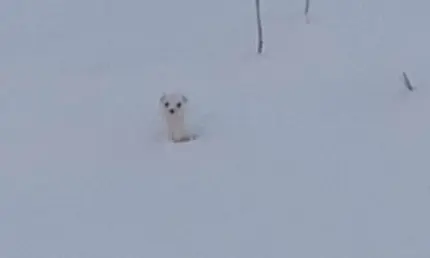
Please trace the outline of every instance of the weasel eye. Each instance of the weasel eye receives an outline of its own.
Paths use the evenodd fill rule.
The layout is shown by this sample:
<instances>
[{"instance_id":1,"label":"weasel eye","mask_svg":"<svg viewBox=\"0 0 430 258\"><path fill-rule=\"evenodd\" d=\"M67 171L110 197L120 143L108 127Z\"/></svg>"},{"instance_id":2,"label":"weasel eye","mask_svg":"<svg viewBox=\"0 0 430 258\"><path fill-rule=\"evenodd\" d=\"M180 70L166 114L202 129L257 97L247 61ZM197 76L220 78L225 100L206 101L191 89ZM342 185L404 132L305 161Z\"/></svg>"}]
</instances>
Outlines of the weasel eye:
<instances>
[{"instance_id":1,"label":"weasel eye","mask_svg":"<svg viewBox=\"0 0 430 258\"><path fill-rule=\"evenodd\" d=\"M169 107L169 102L167 102L163 105L167 108Z\"/></svg>"},{"instance_id":2,"label":"weasel eye","mask_svg":"<svg viewBox=\"0 0 430 258\"><path fill-rule=\"evenodd\" d=\"M182 104L179 102L178 104L177 102L177 106L176 104L177 108L181 108Z\"/></svg>"}]
</instances>

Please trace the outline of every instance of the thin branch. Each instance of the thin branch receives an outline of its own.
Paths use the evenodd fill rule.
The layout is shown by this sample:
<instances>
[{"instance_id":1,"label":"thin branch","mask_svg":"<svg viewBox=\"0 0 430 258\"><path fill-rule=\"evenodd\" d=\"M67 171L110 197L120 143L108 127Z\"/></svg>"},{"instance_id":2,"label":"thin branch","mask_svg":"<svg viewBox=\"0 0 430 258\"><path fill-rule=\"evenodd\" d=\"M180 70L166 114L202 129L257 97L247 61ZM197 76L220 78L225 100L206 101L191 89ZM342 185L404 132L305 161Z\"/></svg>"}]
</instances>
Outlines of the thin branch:
<instances>
[{"instance_id":1,"label":"thin branch","mask_svg":"<svg viewBox=\"0 0 430 258\"><path fill-rule=\"evenodd\" d=\"M256 0L255 2L256 4L257 22L258 43L257 51L260 55L262 53L263 49L263 32L261 19L260 10L260 0Z\"/></svg>"},{"instance_id":2,"label":"thin branch","mask_svg":"<svg viewBox=\"0 0 430 258\"><path fill-rule=\"evenodd\" d=\"M404 72L403 71L404 84L408 90L413 91L414 89L406 73Z\"/></svg>"},{"instance_id":3,"label":"thin branch","mask_svg":"<svg viewBox=\"0 0 430 258\"><path fill-rule=\"evenodd\" d=\"M309 23L308 13L309 13L310 4L310 0L305 0L305 9L304 13L306 18L306 22Z\"/></svg>"}]
</instances>

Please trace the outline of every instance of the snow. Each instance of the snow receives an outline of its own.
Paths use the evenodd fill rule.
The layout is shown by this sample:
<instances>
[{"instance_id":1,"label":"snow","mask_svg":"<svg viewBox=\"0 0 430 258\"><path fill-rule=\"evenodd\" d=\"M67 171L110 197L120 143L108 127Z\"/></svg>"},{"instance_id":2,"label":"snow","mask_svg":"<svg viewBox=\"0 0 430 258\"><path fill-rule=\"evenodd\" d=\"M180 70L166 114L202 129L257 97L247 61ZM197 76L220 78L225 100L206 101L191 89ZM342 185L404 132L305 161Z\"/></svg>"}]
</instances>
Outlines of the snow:
<instances>
[{"instance_id":1,"label":"snow","mask_svg":"<svg viewBox=\"0 0 430 258\"><path fill-rule=\"evenodd\" d=\"M428 257L430 253L430 123L428 119L430 95L427 71L430 65L428 0L310 1L309 24L304 21L304 1L263 0L261 4L265 43L263 56L256 55L255 9L253 1L160 0L148 2L142 1L81 0L69 1L47 0L2 0L0 7L0 257L9 258L171 258L267 258L271 257L384 258ZM162 92L183 91L190 100L190 124L200 139L184 144L172 144L165 140L159 115L158 100ZM402 72L407 73L417 91L409 92L402 83Z\"/></svg>"}]
</instances>

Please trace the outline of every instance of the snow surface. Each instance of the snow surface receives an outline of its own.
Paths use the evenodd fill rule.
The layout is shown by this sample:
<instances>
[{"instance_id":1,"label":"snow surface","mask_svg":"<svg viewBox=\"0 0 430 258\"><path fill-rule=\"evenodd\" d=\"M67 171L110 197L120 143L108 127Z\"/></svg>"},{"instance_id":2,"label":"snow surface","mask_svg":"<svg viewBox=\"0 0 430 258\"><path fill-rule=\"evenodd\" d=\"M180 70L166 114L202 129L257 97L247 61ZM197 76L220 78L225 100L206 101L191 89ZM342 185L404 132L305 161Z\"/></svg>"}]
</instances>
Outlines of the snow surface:
<instances>
[{"instance_id":1,"label":"snow surface","mask_svg":"<svg viewBox=\"0 0 430 258\"><path fill-rule=\"evenodd\" d=\"M371 0L351 1L337 0L311 1L309 25L303 17L304 1L262 0L265 48L263 56L257 56L254 1L208 0L163 0L149 1L127 0L1 0L0 5L0 257L7 258L318 258L430 258L430 96L428 70L430 66L429 0ZM190 98L190 123L200 139L184 144L171 144L164 139L158 108L158 100L163 91L182 91ZM409 93L402 84L401 74L406 71L417 90Z\"/></svg>"}]
</instances>

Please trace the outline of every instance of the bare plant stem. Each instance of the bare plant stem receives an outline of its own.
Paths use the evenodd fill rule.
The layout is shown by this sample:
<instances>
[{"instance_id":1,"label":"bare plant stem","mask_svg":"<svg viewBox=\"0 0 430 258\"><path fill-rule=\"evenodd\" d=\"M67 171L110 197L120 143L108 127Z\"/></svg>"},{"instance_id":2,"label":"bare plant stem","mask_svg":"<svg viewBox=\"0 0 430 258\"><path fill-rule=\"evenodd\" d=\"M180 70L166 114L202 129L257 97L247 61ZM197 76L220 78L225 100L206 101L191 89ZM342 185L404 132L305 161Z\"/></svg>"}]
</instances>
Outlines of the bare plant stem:
<instances>
[{"instance_id":1,"label":"bare plant stem","mask_svg":"<svg viewBox=\"0 0 430 258\"><path fill-rule=\"evenodd\" d=\"M262 53L263 49L263 32L261 19L260 10L260 0L256 0L255 2L256 4L257 22L258 43L257 51L260 55Z\"/></svg>"},{"instance_id":2,"label":"bare plant stem","mask_svg":"<svg viewBox=\"0 0 430 258\"><path fill-rule=\"evenodd\" d=\"M305 12L304 12L306 19L306 23L309 23L309 19L308 15L310 6L310 0L305 0Z\"/></svg>"},{"instance_id":3,"label":"bare plant stem","mask_svg":"<svg viewBox=\"0 0 430 258\"><path fill-rule=\"evenodd\" d=\"M406 87L408 90L413 91L414 89L406 73L404 71L403 73L404 83Z\"/></svg>"}]
</instances>

